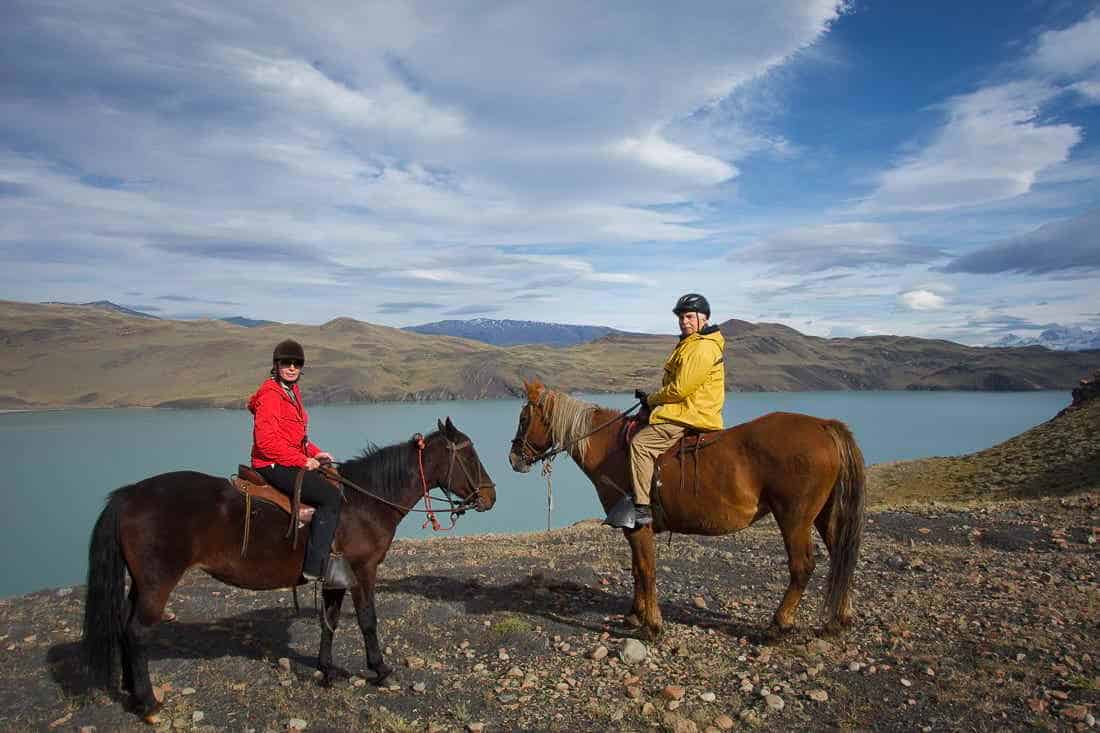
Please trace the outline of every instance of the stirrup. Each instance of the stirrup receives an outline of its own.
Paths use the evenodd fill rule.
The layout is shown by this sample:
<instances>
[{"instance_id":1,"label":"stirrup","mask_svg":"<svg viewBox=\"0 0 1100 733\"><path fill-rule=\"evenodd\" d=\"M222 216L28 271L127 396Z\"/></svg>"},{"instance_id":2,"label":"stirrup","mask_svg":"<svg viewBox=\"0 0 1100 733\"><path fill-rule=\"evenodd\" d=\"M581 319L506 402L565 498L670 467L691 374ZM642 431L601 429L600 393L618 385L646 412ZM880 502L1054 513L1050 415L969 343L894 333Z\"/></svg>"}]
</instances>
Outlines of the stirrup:
<instances>
[{"instance_id":1,"label":"stirrup","mask_svg":"<svg viewBox=\"0 0 1100 733\"><path fill-rule=\"evenodd\" d=\"M628 494L623 496L608 512L606 518L602 524L619 529L633 529L636 525L636 521L633 496Z\"/></svg>"},{"instance_id":2,"label":"stirrup","mask_svg":"<svg viewBox=\"0 0 1100 733\"><path fill-rule=\"evenodd\" d=\"M356 587L358 583L357 578L347 561L342 554L332 553L324 565L322 584L323 589L348 589Z\"/></svg>"}]
</instances>

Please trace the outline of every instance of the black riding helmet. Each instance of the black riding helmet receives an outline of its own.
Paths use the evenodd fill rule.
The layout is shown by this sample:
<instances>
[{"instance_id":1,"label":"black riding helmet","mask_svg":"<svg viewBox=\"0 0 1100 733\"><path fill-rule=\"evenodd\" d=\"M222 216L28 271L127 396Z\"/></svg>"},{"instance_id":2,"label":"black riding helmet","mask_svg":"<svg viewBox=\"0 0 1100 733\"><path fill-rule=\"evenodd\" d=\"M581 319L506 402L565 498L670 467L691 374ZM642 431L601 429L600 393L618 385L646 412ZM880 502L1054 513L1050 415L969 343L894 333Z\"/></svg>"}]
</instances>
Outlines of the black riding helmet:
<instances>
[{"instance_id":1,"label":"black riding helmet","mask_svg":"<svg viewBox=\"0 0 1100 733\"><path fill-rule=\"evenodd\" d=\"M293 360L297 360L304 365L305 361L304 351L302 347L298 342L291 339L286 339L278 344L274 350L272 360L274 364L283 359Z\"/></svg>"},{"instance_id":2,"label":"black riding helmet","mask_svg":"<svg viewBox=\"0 0 1100 733\"><path fill-rule=\"evenodd\" d=\"M673 309L673 313L679 316L684 313L693 312L703 313L709 320L711 313L709 303L703 295L696 293L689 293L680 297Z\"/></svg>"}]
</instances>

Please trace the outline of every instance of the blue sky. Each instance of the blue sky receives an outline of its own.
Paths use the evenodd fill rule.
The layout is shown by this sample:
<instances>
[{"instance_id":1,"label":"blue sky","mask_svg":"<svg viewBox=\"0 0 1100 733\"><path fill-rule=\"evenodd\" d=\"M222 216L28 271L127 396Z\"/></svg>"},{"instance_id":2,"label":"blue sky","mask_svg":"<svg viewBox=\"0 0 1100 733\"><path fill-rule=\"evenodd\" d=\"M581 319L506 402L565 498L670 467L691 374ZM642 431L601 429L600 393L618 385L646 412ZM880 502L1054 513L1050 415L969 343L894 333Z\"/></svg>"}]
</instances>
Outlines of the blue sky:
<instances>
[{"instance_id":1,"label":"blue sky","mask_svg":"<svg viewBox=\"0 0 1100 733\"><path fill-rule=\"evenodd\" d=\"M599 324L650 332L673 332L670 305L686 290L706 293L718 319L773 320L822 337L893 333L983 344L1057 324L1100 328L1100 13L1093 2L978 3L791 0L704 3L290 2L56 2L8 0L0 15L0 297L25 301L109 299L165 317L244 316L316 324L341 315L393 326L479 316Z\"/></svg>"}]
</instances>

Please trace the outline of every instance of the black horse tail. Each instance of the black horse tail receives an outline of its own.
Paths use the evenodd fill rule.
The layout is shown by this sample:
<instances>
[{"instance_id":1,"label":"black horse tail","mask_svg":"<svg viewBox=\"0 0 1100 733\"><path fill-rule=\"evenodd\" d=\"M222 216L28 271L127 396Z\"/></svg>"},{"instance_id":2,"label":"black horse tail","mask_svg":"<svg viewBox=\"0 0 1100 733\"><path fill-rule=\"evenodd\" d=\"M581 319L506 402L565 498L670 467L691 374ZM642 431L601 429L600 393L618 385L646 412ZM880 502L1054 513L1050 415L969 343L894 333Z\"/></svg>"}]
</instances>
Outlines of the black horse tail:
<instances>
[{"instance_id":1,"label":"black horse tail","mask_svg":"<svg viewBox=\"0 0 1100 733\"><path fill-rule=\"evenodd\" d=\"M120 658L125 618L125 564L121 551L119 536L119 518L122 501L118 490L112 493L93 530L89 548L87 583L83 625L83 647L84 661L91 677L97 684L108 687L114 682L116 670L116 660Z\"/></svg>"},{"instance_id":2,"label":"black horse tail","mask_svg":"<svg viewBox=\"0 0 1100 733\"><path fill-rule=\"evenodd\" d=\"M831 539L830 565L823 610L827 624L832 627L849 625L852 621L851 588L862 539L866 499L864 459L859 447L847 426L837 421L829 421L826 427L836 442L841 464L840 471L833 489L828 527L828 533Z\"/></svg>"}]
</instances>

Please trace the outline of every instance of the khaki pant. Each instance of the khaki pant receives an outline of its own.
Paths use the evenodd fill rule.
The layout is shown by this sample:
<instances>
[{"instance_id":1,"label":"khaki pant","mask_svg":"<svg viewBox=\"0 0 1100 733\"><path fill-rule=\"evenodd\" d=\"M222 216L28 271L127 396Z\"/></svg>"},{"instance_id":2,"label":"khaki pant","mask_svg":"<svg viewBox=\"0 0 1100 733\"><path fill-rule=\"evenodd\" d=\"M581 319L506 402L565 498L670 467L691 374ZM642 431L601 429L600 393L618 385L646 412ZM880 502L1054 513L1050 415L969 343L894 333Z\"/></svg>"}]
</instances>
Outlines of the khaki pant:
<instances>
[{"instance_id":1,"label":"khaki pant","mask_svg":"<svg viewBox=\"0 0 1100 733\"><path fill-rule=\"evenodd\" d=\"M683 426L669 423L649 424L636 434L630 445L630 458L633 486L635 493L635 503L643 505L649 505L652 479L657 458L682 438L686 430Z\"/></svg>"}]
</instances>

